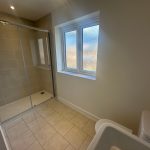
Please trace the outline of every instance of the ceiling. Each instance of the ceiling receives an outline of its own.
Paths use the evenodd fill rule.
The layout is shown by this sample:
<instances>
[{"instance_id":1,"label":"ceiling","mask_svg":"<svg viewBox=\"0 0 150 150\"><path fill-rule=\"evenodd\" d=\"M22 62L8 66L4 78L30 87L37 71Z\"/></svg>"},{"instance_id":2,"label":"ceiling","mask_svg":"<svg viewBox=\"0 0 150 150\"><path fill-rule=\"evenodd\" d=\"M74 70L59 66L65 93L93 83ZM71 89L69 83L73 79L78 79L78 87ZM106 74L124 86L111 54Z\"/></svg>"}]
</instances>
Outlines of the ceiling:
<instances>
[{"instance_id":1,"label":"ceiling","mask_svg":"<svg viewBox=\"0 0 150 150\"><path fill-rule=\"evenodd\" d=\"M63 4L67 0L0 0L0 12L2 12L14 15L31 20L35 21L51 12L53 10ZM10 4L11 5L15 6L15 10L11 10L10 8Z\"/></svg>"}]
</instances>

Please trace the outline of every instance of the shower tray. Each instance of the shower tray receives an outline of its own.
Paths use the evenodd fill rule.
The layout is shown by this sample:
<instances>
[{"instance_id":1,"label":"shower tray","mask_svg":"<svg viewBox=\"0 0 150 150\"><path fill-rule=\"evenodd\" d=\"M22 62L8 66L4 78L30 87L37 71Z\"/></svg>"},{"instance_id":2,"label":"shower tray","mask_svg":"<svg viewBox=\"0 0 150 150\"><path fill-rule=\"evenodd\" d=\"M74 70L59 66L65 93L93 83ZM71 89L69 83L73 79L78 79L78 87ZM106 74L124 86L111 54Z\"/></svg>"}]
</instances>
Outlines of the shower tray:
<instances>
[{"instance_id":1,"label":"shower tray","mask_svg":"<svg viewBox=\"0 0 150 150\"><path fill-rule=\"evenodd\" d=\"M21 113L26 111L32 108L30 100L30 98L31 97L28 96L24 97L11 103L7 104L3 106L0 106L0 121L1 123L7 120L20 114ZM48 92L44 90L40 91L36 93L34 93L31 95L32 101L32 105L35 106L47 100L52 98L54 96ZM40 94L43 93L45 94Z\"/></svg>"}]
</instances>

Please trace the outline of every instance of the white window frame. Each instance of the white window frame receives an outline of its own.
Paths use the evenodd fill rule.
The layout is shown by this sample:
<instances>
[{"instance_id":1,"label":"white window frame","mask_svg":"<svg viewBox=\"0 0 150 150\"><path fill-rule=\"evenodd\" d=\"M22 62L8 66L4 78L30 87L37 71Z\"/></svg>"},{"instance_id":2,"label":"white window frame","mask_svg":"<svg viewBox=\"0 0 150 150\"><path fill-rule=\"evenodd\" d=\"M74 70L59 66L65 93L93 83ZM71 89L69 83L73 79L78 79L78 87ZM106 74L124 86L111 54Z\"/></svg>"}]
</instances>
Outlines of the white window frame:
<instances>
[{"instance_id":1,"label":"white window frame","mask_svg":"<svg viewBox=\"0 0 150 150\"><path fill-rule=\"evenodd\" d=\"M45 66L46 65L46 60L45 60L44 41L43 38L38 38L38 53L39 53L39 63L41 66ZM44 59L42 60L42 59ZM43 54L42 54L43 53ZM43 56L42 56L43 55ZM43 57L43 58L42 58ZM43 62L42 62L43 61Z\"/></svg>"},{"instance_id":2,"label":"white window frame","mask_svg":"<svg viewBox=\"0 0 150 150\"><path fill-rule=\"evenodd\" d=\"M83 76L83 78L87 76L87 78L91 76L93 79L96 77L97 63L96 66L96 70L94 71L89 71L83 70L83 29L86 28L94 26L99 25L98 43L97 52L97 56L98 54L99 46L100 28L99 15L99 11L98 11L82 17L78 18L62 24L55 26L55 36L56 48L57 66L57 70L58 72L72 75L77 76ZM67 68L66 59L66 54L65 43L66 45L65 36L65 32L72 32L70 31L75 31L77 32L76 36L77 40L77 69L69 68Z\"/></svg>"},{"instance_id":3,"label":"white window frame","mask_svg":"<svg viewBox=\"0 0 150 150\"><path fill-rule=\"evenodd\" d=\"M68 32L73 31L77 31L77 28L74 26L70 26L68 27L62 28L62 56L63 64L62 62L63 66L62 67L63 71L72 72L77 73L77 69L67 67L66 58L66 47L65 42L66 44L65 37L65 33ZM76 50L76 55L78 59L78 53ZM76 47L78 50L78 45L76 42ZM79 34L78 33L78 32L76 32L76 36ZM77 66L78 69L78 64L76 64ZM76 41L77 41L77 37L76 37Z\"/></svg>"},{"instance_id":4,"label":"white window frame","mask_svg":"<svg viewBox=\"0 0 150 150\"><path fill-rule=\"evenodd\" d=\"M67 72L75 73L80 74L94 76L96 76L96 71L89 71L83 70L83 29L86 28L94 26L99 25L99 21L95 19L92 19L93 20L86 23L85 22L87 21L82 22L79 24L70 24L66 26L63 26L61 29L62 49L62 71ZM66 49L65 42L66 44L65 35L66 32L70 32L72 31L76 31L77 35L76 33L76 38L77 44L76 42L77 54L77 61L76 59L77 63L77 69L69 68L67 67L66 58ZM98 36L98 47L99 45L99 34ZM98 49L97 50L98 52Z\"/></svg>"}]
</instances>

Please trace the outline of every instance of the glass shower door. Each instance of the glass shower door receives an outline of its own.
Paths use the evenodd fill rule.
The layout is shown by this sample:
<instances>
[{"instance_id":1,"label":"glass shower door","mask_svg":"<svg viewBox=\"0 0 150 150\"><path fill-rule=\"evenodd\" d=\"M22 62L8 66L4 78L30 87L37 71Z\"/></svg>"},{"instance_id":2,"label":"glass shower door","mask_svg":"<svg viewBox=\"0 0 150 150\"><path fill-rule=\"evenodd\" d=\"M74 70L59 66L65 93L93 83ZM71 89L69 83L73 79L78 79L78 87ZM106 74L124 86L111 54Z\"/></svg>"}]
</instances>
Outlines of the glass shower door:
<instances>
[{"instance_id":1,"label":"glass shower door","mask_svg":"<svg viewBox=\"0 0 150 150\"><path fill-rule=\"evenodd\" d=\"M8 23L0 23L0 122L2 122L32 107L31 106L28 96L28 90L27 83L28 83L26 71L24 66L24 62L20 37L20 32L17 26L6 24Z\"/></svg>"},{"instance_id":2,"label":"glass shower door","mask_svg":"<svg viewBox=\"0 0 150 150\"><path fill-rule=\"evenodd\" d=\"M51 72L50 66L48 38L48 33L43 32L41 31L37 31L4 23L0 23L0 123L23 112L49 99L53 96Z\"/></svg>"}]
</instances>

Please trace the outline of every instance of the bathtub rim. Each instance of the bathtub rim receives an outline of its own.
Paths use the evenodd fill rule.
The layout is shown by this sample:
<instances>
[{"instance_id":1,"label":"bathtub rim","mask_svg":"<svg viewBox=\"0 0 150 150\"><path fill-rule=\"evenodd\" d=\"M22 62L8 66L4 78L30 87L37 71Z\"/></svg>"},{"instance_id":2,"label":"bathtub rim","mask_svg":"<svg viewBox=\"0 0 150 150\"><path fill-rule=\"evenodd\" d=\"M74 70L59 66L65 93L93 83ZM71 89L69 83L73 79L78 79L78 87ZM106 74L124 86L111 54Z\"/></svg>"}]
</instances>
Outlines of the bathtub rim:
<instances>
[{"instance_id":1,"label":"bathtub rim","mask_svg":"<svg viewBox=\"0 0 150 150\"><path fill-rule=\"evenodd\" d=\"M150 149L150 144L145 141L141 139L137 136L133 134L132 134L124 129L111 123L103 123L100 128L98 132L97 132L93 138L93 139L89 145L87 149L88 150L95 150L96 147L98 142L107 128L112 128L122 133L123 134L124 134L129 137L138 142L144 145Z\"/></svg>"}]
</instances>

